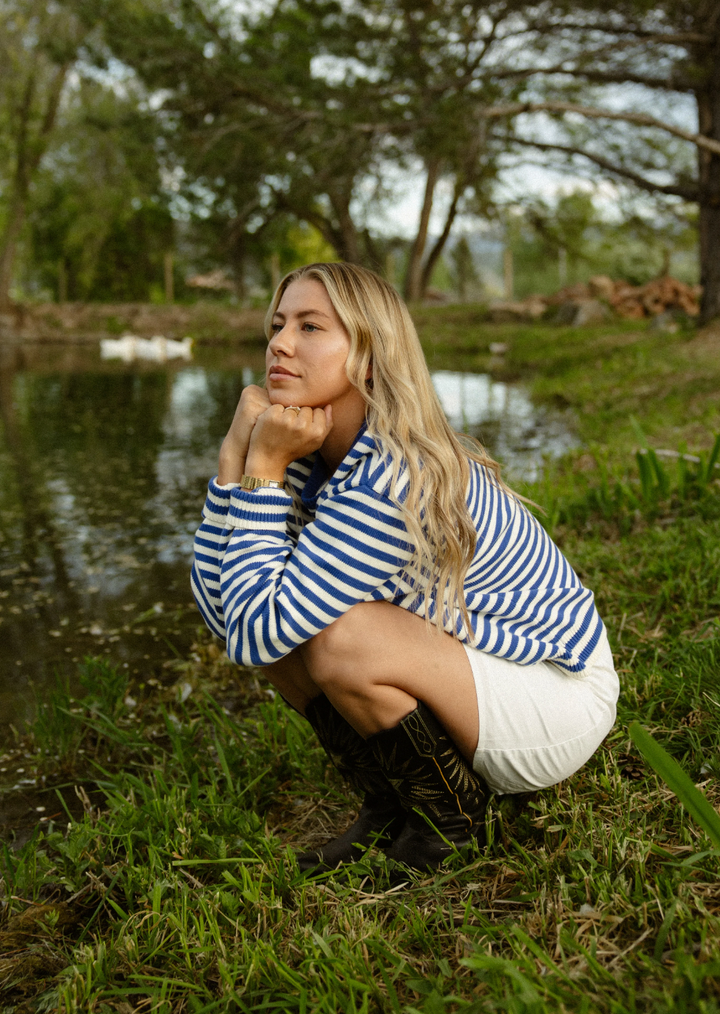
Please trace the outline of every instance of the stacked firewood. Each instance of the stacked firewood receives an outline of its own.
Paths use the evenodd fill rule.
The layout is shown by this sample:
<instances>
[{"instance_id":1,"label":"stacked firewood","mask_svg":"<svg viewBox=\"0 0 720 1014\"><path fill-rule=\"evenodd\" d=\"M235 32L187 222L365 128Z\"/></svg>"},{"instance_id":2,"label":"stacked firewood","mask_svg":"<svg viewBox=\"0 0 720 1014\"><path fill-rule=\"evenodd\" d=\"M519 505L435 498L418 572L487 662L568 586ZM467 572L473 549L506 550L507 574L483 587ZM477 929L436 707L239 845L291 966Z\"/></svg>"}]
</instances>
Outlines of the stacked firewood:
<instances>
[{"instance_id":1,"label":"stacked firewood","mask_svg":"<svg viewBox=\"0 0 720 1014\"><path fill-rule=\"evenodd\" d=\"M702 291L700 286L690 286L670 276L666 275L655 279L642 286L633 286L622 280L613 280L608 276L598 275L593 277L586 283L566 287L547 299L547 306L559 306L569 303L579 303L589 300L601 300L608 304L620 318L637 319L656 316L673 311L681 311L690 316L697 316L699 312L699 299Z\"/></svg>"}]
</instances>

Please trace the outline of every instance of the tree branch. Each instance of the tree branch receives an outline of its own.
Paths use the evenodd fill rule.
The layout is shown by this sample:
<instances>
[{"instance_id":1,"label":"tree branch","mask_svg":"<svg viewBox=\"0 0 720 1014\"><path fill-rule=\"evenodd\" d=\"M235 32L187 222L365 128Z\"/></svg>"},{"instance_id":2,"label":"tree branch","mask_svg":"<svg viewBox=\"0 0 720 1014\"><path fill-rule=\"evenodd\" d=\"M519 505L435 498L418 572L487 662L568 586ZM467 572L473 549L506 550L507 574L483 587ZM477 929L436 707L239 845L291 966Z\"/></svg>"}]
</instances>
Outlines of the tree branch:
<instances>
[{"instance_id":1,"label":"tree branch","mask_svg":"<svg viewBox=\"0 0 720 1014\"><path fill-rule=\"evenodd\" d=\"M664 89L670 91L686 92L694 90L694 84L691 80L654 77L644 75L620 69L613 71L606 71L588 70L576 67L568 68L566 62L548 67L539 66L517 70L507 69L493 72L493 77L506 80L511 79L523 80L536 75L561 74L575 78L581 77L599 83L634 83L653 88ZM594 52L593 57L599 55Z\"/></svg>"},{"instance_id":2,"label":"tree branch","mask_svg":"<svg viewBox=\"0 0 720 1014\"><path fill-rule=\"evenodd\" d=\"M548 22L532 26L544 32L548 32L565 29L573 31L596 32L614 36L629 35L642 39L647 42L658 42L670 45L713 45L712 35L698 32L671 32L653 31L638 25L621 25L606 23L588 23L564 21L558 22Z\"/></svg>"},{"instance_id":3,"label":"tree branch","mask_svg":"<svg viewBox=\"0 0 720 1014\"><path fill-rule=\"evenodd\" d=\"M637 186L647 192L656 193L662 193L673 196L677 196L689 202L697 202L699 198L699 189L680 185L663 185L654 183L638 173L617 164L602 156L586 150L564 145L539 142L515 137L510 139L513 143L543 151L557 151L571 155L579 155L593 162L609 172L630 180Z\"/></svg>"},{"instance_id":4,"label":"tree branch","mask_svg":"<svg viewBox=\"0 0 720 1014\"><path fill-rule=\"evenodd\" d=\"M575 113L590 118L617 120L658 129L694 144L698 147L720 156L720 142L703 135L684 130L645 114L628 112L616 112L612 110L583 106L572 103L559 101L542 102L510 103L504 105L491 107L481 110L480 115L485 118L498 118L517 115L521 113L549 112Z\"/></svg>"}]
</instances>

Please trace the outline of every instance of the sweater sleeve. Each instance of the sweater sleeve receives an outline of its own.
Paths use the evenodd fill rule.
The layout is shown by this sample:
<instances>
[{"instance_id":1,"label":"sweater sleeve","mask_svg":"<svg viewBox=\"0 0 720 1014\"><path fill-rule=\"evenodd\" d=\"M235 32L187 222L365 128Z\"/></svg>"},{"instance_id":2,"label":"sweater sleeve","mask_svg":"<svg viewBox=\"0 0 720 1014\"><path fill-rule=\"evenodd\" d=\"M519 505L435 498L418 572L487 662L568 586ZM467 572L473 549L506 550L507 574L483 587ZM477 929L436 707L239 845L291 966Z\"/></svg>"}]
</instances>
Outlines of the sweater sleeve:
<instances>
[{"instance_id":1,"label":"sweater sleeve","mask_svg":"<svg viewBox=\"0 0 720 1014\"><path fill-rule=\"evenodd\" d=\"M224 640L225 632L220 591L220 566L232 529L228 528L228 515L233 490L238 488L238 484L219 485L213 478L209 484L203 512L203 520L195 536L191 582L192 591L197 605L206 624L215 635Z\"/></svg>"},{"instance_id":2,"label":"sweater sleeve","mask_svg":"<svg viewBox=\"0 0 720 1014\"><path fill-rule=\"evenodd\" d=\"M286 517L293 500L283 492L264 488L250 492L234 489L223 528L205 519L196 540L196 568L206 572L205 587L212 587L215 610L213 630L223 629L229 657L241 665L269 665L321 631L357 603L379 597L378 589L404 570L413 553L399 509L386 498L365 486L338 493L319 502L315 519L304 527L296 542L288 532Z\"/></svg>"}]
</instances>

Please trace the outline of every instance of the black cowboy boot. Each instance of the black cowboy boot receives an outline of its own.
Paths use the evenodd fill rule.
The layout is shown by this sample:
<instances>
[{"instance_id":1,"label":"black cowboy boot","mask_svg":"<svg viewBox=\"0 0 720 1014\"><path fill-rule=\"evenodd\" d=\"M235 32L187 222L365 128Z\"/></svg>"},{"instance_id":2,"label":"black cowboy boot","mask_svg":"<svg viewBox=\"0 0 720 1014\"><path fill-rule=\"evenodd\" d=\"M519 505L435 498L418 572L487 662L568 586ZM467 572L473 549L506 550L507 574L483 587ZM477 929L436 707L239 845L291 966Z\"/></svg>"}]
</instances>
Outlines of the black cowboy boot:
<instances>
[{"instance_id":1,"label":"black cowboy boot","mask_svg":"<svg viewBox=\"0 0 720 1014\"><path fill-rule=\"evenodd\" d=\"M390 844L403 828L407 815L396 794L382 772L368 743L335 709L325 695L321 694L308 704L305 716L315 731L324 750L341 775L360 792L366 795L357 819L345 833L313 851L299 855L297 861L301 871L334 869L339 863L354 862L360 859L366 849L376 843L381 846Z\"/></svg>"},{"instance_id":2,"label":"black cowboy boot","mask_svg":"<svg viewBox=\"0 0 720 1014\"><path fill-rule=\"evenodd\" d=\"M368 741L378 762L402 803L409 810L406 824L386 854L389 858L418 869L434 868L454 852L452 846L463 847L475 840L485 845L484 819L490 791L483 779L474 772L460 754L454 742L427 706L419 700L417 709L400 722L398 726L375 735Z\"/></svg>"}]
</instances>

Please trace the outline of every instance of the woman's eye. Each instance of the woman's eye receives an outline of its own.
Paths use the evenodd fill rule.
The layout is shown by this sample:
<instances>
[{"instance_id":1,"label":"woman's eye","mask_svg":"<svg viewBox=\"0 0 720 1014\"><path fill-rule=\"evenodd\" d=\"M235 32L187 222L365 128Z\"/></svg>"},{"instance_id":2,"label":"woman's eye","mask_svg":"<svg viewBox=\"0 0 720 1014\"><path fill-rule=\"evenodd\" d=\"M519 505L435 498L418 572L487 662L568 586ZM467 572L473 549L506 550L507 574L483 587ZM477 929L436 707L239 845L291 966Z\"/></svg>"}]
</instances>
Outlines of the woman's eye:
<instances>
[{"instance_id":1,"label":"woman's eye","mask_svg":"<svg viewBox=\"0 0 720 1014\"><path fill-rule=\"evenodd\" d=\"M270 329L272 334L276 334L282 329L282 325L278 323L272 323Z\"/></svg>"},{"instance_id":2,"label":"woman's eye","mask_svg":"<svg viewBox=\"0 0 720 1014\"><path fill-rule=\"evenodd\" d=\"M311 332L314 332L318 330L317 326L311 323L307 322L304 325L304 329Z\"/></svg>"}]
</instances>

